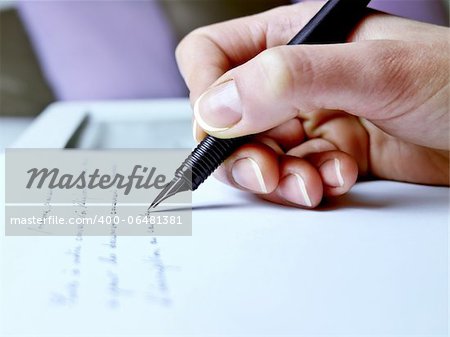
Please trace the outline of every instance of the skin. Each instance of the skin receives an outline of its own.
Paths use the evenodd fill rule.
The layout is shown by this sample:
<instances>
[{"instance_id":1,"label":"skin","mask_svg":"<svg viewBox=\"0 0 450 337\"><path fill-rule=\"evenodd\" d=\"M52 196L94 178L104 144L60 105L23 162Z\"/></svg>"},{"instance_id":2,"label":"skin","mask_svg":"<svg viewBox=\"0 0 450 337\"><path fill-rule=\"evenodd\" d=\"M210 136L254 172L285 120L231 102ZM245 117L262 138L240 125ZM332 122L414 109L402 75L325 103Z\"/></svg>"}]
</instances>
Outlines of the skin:
<instances>
[{"instance_id":1,"label":"skin","mask_svg":"<svg viewBox=\"0 0 450 337\"><path fill-rule=\"evenodd\" d=\"M285 46L286 42L321 8L321 3L313 2L281 7L259 14L197 29L182 40L176 52L179 68L190 90L190 98L194 108L194 136L199 141L207 134L222 138L255 135L250 143L237 150L216 172L216 176L225 183L257 194L263 198L281 204L311 208L316 207L324 197L335 197L347 193L358 179L377 178L432 185L449 185L449 125L450 29L417 22L373 11L357 26L346 44Z\"/></svg>"}]
</instances>

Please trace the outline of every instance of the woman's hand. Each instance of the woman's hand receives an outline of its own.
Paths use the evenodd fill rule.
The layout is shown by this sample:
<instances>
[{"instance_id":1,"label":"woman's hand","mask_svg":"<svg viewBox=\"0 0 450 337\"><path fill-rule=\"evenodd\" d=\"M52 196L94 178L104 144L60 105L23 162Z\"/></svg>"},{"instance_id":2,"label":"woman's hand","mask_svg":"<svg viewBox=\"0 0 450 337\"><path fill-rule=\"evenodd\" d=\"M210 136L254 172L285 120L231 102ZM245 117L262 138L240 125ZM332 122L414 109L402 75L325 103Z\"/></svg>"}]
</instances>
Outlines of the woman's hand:
<instances>
[{"instance_id":1,"label":"woman's hand","mask_svg":"<svg viewBox=\"0 0 450 337\"><path fill-rule=\"evenodd\" d=\"M355 30L346 44L285 46L288 40L317 12L322 4L315 2L282 7L264 13L198 29L187 36L177 48L177 58L180 70L191 92L191 100L194 105L194 136L199 141L207 133L223 139L255 133L254 141L240 148L220 168L216 174L220 180L278 203L308 207L316 207L324 197L343 195L353 186L358 177L374 176L379 178L427 184L449 185L449 115L450 29L417 22L373 11Z\"/></svg>"}]
</instances>

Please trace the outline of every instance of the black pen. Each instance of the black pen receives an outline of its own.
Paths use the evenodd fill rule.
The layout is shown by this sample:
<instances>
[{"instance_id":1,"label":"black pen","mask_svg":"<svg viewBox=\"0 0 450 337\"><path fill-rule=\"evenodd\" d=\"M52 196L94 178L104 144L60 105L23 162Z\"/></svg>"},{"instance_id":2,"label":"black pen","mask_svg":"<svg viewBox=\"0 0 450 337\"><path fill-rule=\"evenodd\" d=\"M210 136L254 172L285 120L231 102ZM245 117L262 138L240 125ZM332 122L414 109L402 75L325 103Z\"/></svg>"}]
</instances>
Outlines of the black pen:
<instances>
[{"instance_id":1,"label":"black pen","mask_svg":"<svg viewBox=\"0 0 450 337\"><path fill-rule=\"evenodd\" d=\"M150 206L149 209L155 207L164 200L180 192L191 190L194 191L203 183L206 178L212 174L223 161L227 158L239 147L247 142L250 136L246 136L232 139L221 139L211 136L207 136L194 150L176 171L173 180L163 189ZM366 13L366 8L370 0L329 0L321 9L300 31L287 45L310 44L326 44L343 42Z\"/></svg>"}]
</instances>

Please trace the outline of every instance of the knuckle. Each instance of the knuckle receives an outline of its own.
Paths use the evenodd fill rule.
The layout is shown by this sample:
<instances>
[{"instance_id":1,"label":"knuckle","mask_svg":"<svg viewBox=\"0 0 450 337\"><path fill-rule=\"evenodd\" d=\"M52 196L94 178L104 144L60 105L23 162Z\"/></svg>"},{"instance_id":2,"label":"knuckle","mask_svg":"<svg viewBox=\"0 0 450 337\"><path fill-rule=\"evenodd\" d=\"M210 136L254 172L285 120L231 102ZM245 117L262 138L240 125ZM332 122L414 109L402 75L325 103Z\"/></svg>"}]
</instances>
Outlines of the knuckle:
<instances>
[{"instance_id":1,"label":"knuckle","mask_svg":"<svg viewBox=\"0 0 450 337\"><path fill-rule=\"evenodd\" d=\"M196 64L192 61L196 60L195 53L199 45L203 45L205 37L207 40L207 30L205 27L201 27L194 30L184 37L178 44L175 49L175 58L180 72L183 78L188 86L189 87L192 82L193 78L196 74L193 74L193 64Z\"/></svg>"},{"instance_id":2,"label":"knuckle","mask_svg":"<svg viewBox=\"0 0 450 337\"><path fill-rule=\"evenodd\" d=\"M181 56L183 53L185 41L186 37L184 37L178 44L175 49L175 55L177 62L181 57Z\"/></svg>"},{"instance_id":3,"label":"knuckle","mask_svg":"<svg viewBox=\"0 0 450 337\"><path fill-rule=\"evenodd\" d=\"M181 40L178 44L175 49L175 56L177 60L180 60L182 56L186 53L186 51L190 49L192 45L197 39L203 35L204 35L204 27L200 27L200 28L195 29L188 34L184 37Z\"/></svg>"},{"instance_id":4,"label":"knuckle","mask_svg":"<svg viewBox=\"0 0 450 337\"><path fill-rule=\"evenodd\" d=\"M272 99L283 101L289 105L293 110L301 109L305 109L309 103L305 98L309 96L316 85L317 79L321 77L320 72L320 65L318 66L310 52L302 46L282 46L267 50L261 54L260 66L270 90L268 93ZM302 100L298 99L302 97Z\"/></svg>"},{"instance_id":5,"label":"knuckle","mask_svg":"<svg viewBox=\"0 0 450 337\"><path fill-rule=\"evenodd\" d=\"M266 93L271 96L272 99L286 99L289 94L292 90L294 80L290 65L286 60L286 56L281 47L276 47L267 50L261 53L258 58L258 66L263 78L266 89Z\"/></svg>"}]
</instances>

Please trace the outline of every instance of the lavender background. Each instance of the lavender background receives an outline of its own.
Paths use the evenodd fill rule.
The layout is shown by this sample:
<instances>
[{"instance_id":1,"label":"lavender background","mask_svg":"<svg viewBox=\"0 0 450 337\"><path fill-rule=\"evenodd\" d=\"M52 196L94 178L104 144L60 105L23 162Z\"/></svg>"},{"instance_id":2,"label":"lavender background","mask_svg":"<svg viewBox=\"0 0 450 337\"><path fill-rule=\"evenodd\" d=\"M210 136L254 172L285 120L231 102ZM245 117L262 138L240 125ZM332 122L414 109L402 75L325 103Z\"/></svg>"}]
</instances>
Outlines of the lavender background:
<instances>
[{"instance_id":1,"label":"lavender background","mask_svg":"<svg viewBox=\"0 0 450 337\"><path fill-rule=\"evenodd\" d=\"M176 42L170 26L157 1L20 1L19 12L32 41L42 68L51 88L59 100L118 99L130 99L185 96L187 92L177 69L173 53ZM448 25L448 17L447 10L441 0L373 0L370 7L422 21L444 25Z\"/></svg>"}]
</instances>

